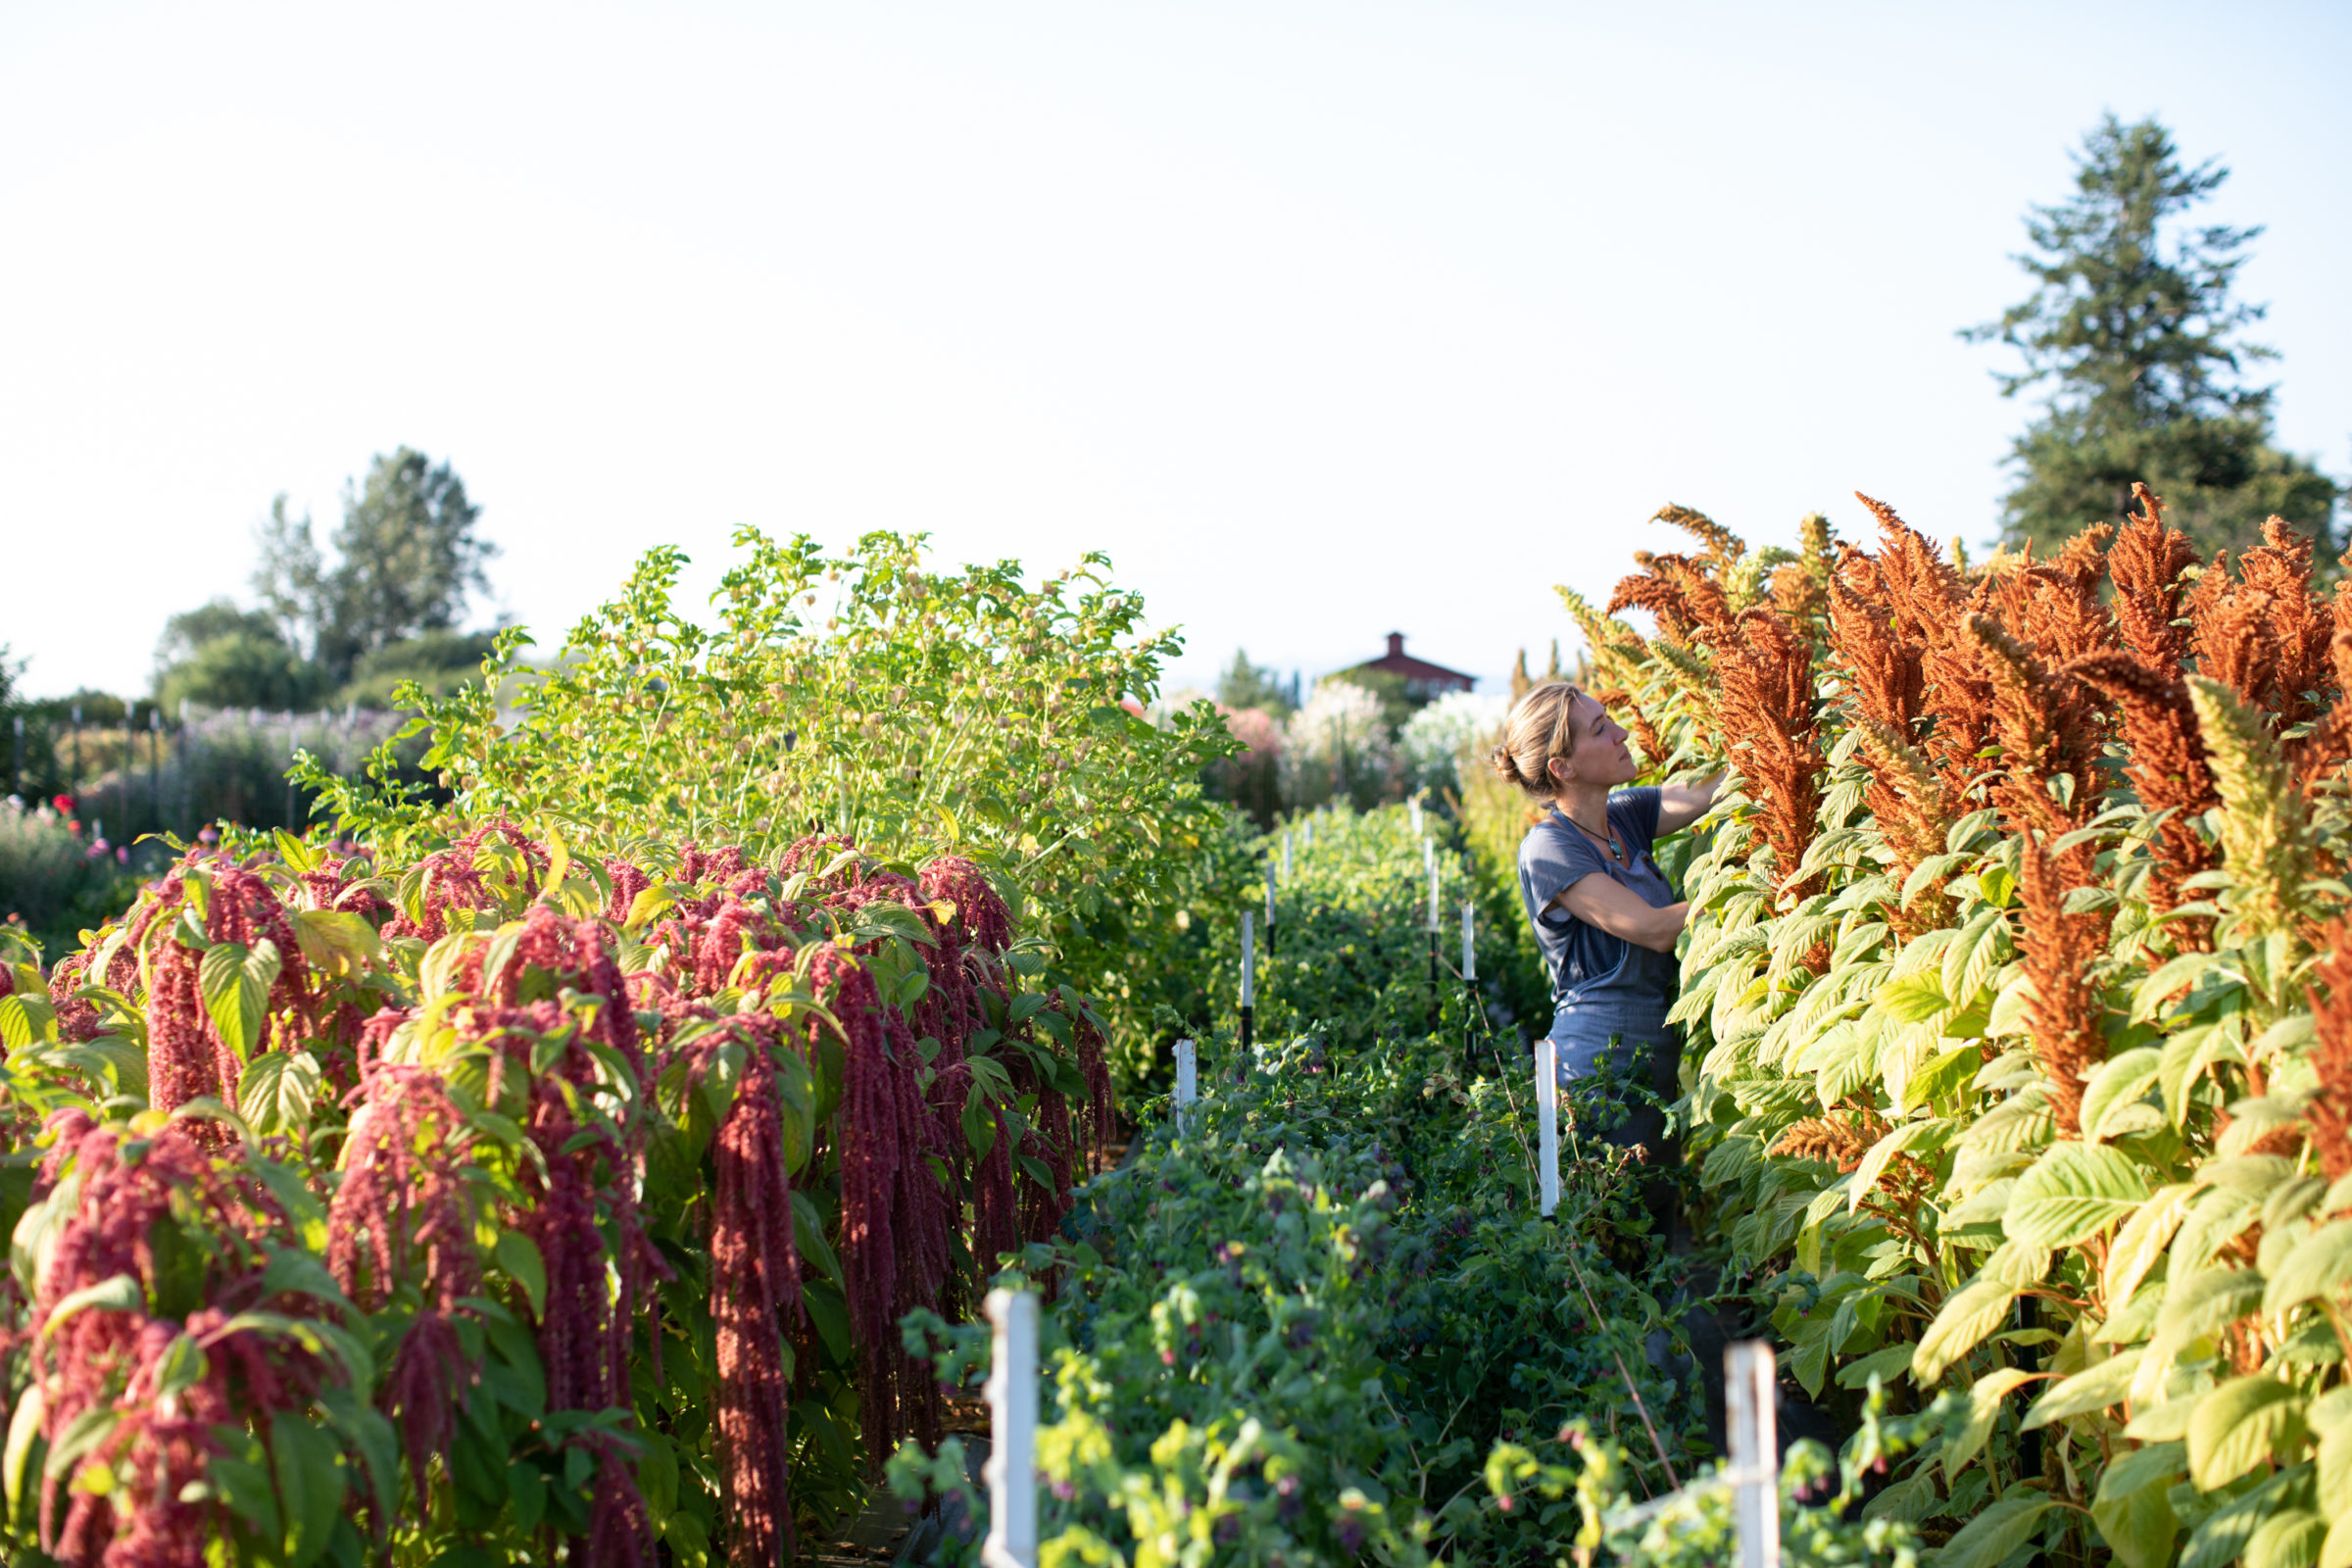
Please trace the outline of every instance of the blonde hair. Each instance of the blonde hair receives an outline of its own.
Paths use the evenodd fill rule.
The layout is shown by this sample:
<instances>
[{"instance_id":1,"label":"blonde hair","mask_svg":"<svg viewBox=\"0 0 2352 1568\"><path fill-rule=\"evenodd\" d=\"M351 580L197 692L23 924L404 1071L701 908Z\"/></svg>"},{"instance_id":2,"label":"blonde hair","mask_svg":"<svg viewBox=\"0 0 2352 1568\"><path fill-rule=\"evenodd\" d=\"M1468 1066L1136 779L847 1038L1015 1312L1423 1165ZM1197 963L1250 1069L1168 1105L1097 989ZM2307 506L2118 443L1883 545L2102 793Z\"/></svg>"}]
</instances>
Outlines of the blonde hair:
<instances>
[{"instance_id":1,"label":"blonde hair","mask_svg":"<svg viewBox=\"0 0 2352 1568\"><path fill-rule=\"evenodd\" d=\"M1552 760L1572 756L1576 736L1566 717L1580 689L1566 680L1545 680L1532 687L1512 709L1505 721L1502 741L1492 750L1489 760L1500 778L1534 798L1551 799L1559 787L1548 770Z\"/></svg>"}]
</instances>

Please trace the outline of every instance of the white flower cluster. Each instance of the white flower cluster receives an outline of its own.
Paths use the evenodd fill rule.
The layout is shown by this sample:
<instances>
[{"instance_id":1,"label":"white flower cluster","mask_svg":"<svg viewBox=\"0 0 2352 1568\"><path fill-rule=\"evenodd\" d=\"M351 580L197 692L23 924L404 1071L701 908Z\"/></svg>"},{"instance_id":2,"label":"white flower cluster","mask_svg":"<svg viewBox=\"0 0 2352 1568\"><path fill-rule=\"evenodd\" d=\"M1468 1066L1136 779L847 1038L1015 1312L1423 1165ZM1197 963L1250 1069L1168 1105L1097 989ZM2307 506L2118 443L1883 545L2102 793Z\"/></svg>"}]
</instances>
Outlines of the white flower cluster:
<instances>
[{"instance_id":1,"label":"white flower cluster","mask_svg":"<svg viewBox=\"0 0 2352 1568\"><path fill-rule=\"evenodd\" d=\"M1371 692L1348 681L1333 679L1319 683L1303 707L1291 716L1286 727L1285 752L1302 760L1328 763L1342 756L1352 761L1376 749L1384 764L1391 752L1380 699Z\"/></svg>"},{"instance_id":2,"label":"white flower cluster","mask_svg":"<svg viewBox=\"0 0 2352 1568\"><path fill-rule=\"evenodd\" d=\"M1285 797L1297 805L1318 804L1336 794L1345 795L1391 774L1396 758L1379 700L1372 692L1347 681L1334 679L1322 682L1285 726L1282 757L1282 777Z\"/></svg>"},{"instance_id":3,"label":"white flower cluster","mask_svg":"<svg viewBox=\"0 0 2352 1568\"><path fill-rule=\"evenodd\" d=\"M1500 729L1510 704L1504 696L1455 692L1447 694L1419 710L1402 727L1398 744L1416 787L1445 788L1458 785L1457 759L1475 743L1486 742Z\"/></svg>"}]
</instances>

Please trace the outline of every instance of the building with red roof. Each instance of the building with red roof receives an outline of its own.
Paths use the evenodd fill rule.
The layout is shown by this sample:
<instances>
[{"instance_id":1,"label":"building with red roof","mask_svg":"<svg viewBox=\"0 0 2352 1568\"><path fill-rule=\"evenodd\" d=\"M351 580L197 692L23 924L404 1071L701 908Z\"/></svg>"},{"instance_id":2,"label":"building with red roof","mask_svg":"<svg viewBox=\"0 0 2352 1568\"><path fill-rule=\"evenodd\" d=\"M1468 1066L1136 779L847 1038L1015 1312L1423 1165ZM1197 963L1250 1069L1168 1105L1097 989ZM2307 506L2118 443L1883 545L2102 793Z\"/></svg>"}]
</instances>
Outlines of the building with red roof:
<instances>
[{"instance_id":1,"label":"building with red roof","mask_svg":"<svg viewBox=\"0 0 2352 1568\"><path fill-rule=\"evenodd\" d=\"M1406 654L1404 650L1404 635L1398 631L1387 634L1387 654L1356 667L1397 675L1402 680L1405 694L1416 701L1427 701L1450 692L1469 692L1474 688L1475 677Z\"/></svg>"}]
</instances>

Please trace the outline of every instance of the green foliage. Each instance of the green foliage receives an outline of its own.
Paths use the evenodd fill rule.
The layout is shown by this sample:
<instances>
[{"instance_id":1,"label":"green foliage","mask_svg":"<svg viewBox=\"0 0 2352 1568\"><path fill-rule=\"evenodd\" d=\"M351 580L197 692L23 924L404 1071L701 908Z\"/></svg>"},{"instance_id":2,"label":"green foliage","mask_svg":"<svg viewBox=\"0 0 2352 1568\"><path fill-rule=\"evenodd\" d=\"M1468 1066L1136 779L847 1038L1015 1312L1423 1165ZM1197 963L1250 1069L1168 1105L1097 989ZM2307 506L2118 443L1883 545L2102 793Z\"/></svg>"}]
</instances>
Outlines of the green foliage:
<instances>
[{"instance_id":1,"label":"green foliage","mask_svg":"<svg viewBox=\"0 0 2352 1568\"><path fill-rule=\"evenodd\" d=\"M1463 1074L1457 1044L1395 1038L1353 1054L1307 1036L1267 1052L1241 1077L1230 1054L1202 1058L1203 1100L1176 1125L1163 1100L1151 1106L1140 1157L1090 1186L1079 1241L1029 1260L1032 1273L1063 1273L1074 1292L1046 1323L1047 1406L1038 1458L1051 1492L1042 1516L1043 1561L1166 1563L1200 1554L1235 1563L1337 1564L1350 1560L1544 1562L1575 1534L1574 1521L1515 1514L1486 1494L1488 1452L1498 1440L1565 1461L1583 1430L1612 1433L1630 1446L1619 1473L1662 1490L1666 1472L1641 1425L1645 1408L1681 1467L1702 1444L1703 1404L1694 1378L1659 1371L1644 1356L1673 1285L1662 1254L1643 1254L1619 1164L1571 1164L1557 1223L1534 1214L1533 1107L1510 1083ZM985 1362L985 1330L910 1322L909 1345L944 1347L943 1372ZM896 1468L908 1496L944 1480L910 1453ZM1649 1260L1629 1274L1609 1262L1610 1252Z\"/></svg>"},{"instance_id":2,"label":"green foliage","mask_svg":"<svg viewBox=\"0 0 2352 1568\"><path fill-rule=\"evenodd\" d=\"M255 708L286 711L315 703L325 686L322 672L285 641L269 615L260 612L239 612L225 600L216 600L203 608L172 616L158 650L157 701L167 711L177 712L184 702L219 708Z\"/></svg>"},{"instance_id":3,"label":"green foliage","mask_svg":"<svg viewBox=\"0 0 2352 1568\"><path fill-rule=\"evenodd\" d=\"M1257 709L1277 720L1285 718L1298 707L1297 674L1286 684L1273 666L1253 664L1245 650L1237 649L1233 664L1220 676L1216 692L1216 702L1234 710Z\"/></svg>"},{"instance_id":4,"label":"green foliage","mask_svg":"<svg viewBox=\"0 0 2352 1568\"><path fill-rule=\"evenodd\" d=\"M1043 1326L1048 1384L1038 1460L1052 1494L1041 1516L1041 1561L1059 1564L1589 1562L1603 1539L1631 1562L1719 1562L1728 1526L1722 1497L1705 1492L1702 1371L1680 1353L1670 1306L1690 1299L1686 1263L1654 1244L1623 1152L1568 1151L1556 1217L1537 1216L1533 1115L1522 1058L1499 1078L1468 1070L1460 1036L1402 1021L1345 1041L1318 1029L1240 1057L1228 1036L1203 1046L1200 1101L1179 1115L1164 1099L1147 1105L1135 1158L1085 1189L1068 1243L1032 1250L1021 1272L1061 1291ZM1423 864L1404 810L1318 817L1314 855L1298 864L1298 943L1323 960L1395 913ZM1832 1469L1826 1452L1799 1452L1786 1488L1790 1562L1916 1561L1899 1518L1842 1523L1835 1510L1801 1507L1803 1491ZM906 1448L892 1462L893 1483L909 1501L939 1496L976 1537L983 1507L956 1459ZM1864 1478L1949 1422L1949 1409L1902 1424L1870 1419L1845 1455L1838 1506L1858 1500ZM944 1378L975 1382L987 1359L985 1329L910 1319L908 1348L933 1352ZM1352 1014L1388 1016L1413 978L1364 967L1350 1003L1344 980L1317 991ZM1702 1487L1679 1512L1635 1503L1695 1478ZM926 1561L963 1561L953 1539ZM1268 990L1302 978L1284 967Z\"/></svg>"},{"instance_id":5,"label":"green foliage","mask_svg":"<svg viewBox=\"0 0 2352 1568\"><path fill-rule=\"evenodd\" d=\"M1196 777L1234 744L1206 704L1155 725L1143 716L1177 638L1144 631L1142 600L1112 586L1101 555L1029 589L1016 564L926 571L919 540L874 533L837 559L804 536L782 544L746 529L706 626L672 601L684 556L666 547L644 556L620 597L582 619L545 668L523 666L524 634L503 633L479 682L439 698L412 683L397 694L431 739L424 766L442 775L462 815L548 822L578 844L614 844L634 835L741 843L761 858L811 832L843 834L892 861L954 852L980 863L1114 1019L1121 1042L1147 1041L1156 1011L1196 1006L1198 979L1172 960L1183 945L1177 908L1248 896L1230 811L1202 798ZM418 792L353 785L308 773L343 825L390 848L425 830L436 810Z\"/></svg>"},{"instance_id":6,"label":"green foliage","mask_svg":"<svg viewBox=\"0 0 2352 1568\"><path fill-rule=\"evenodd\" d=\"M354 662L348 683L337 694L337 705L355 705L363 709L387 710L397 706L396 694L409 683L433 696L449 696L457 687L478 676L482 662L494 654L496 639L492 632L463 633L438 629L383 645L360 656Z\"/></svg>"},{"instance_id":7,"label":"green foliage","mask_svg":"<svg viewBox=\"0 0 2352 1568\"><path fill-rule=\"evenodd\" d=\"M2271 446L2273 390L2241 381L2245 368L2277 356L2238 335L2265 313L2230 296L2257 228L2177 227L2176 220L2218 189L2229 173L2211 162L2185 170L2169 130L2152 119L2126 125L2110 115L2085 138L2071 201L2033 210L2026 225L2034 253L2018 259L2038 286L2033 296L1965 337L2014 347L2025 362L2021 371L2000 377L2005 397L2047 383L2053 388L2045 411L2012 446L2019 483L2006 499L2006 535L2048 552L2086 523L2128 514L2133 480L2145 480L2159 493L2201 555L2259 544L2262 520L2275 514L2329 541L2338 487L2307 462Z\"/></svg>"},{"instance_id":8,"label":"green foliage","mask_svg":"<svg viewBox=\"0 0 2352 1568\"><path fill-rule=\"evenodd\" d=\"M1573 1539L1564 1544L1580 1565L1595 1557L1634 1568L1710 1568L1737 1560L1738 1541L1728 1465L1711 1465L1676 1493L1635 1500L1639 1484L1616 1445L1595 1440L1589 1425L1579 1421L1562 1434L1580 1464L1547 1461L1518 1445L1497 1445L1487 1460L1487 1486L1500 1509L1542 1521L1547 1533ZM1941 1437L1953 1415L1947 1403L1915 1417L1884 1419L1884 1395L1874 1382L1864 1405L1861 1429L1835 1456L1813 1440L1798 1440L1783 1457L1779 1480L1781 1561L1794 1568L1823 1568L1863 1563L1916 1568L1922 1557L1896 1492L1868 1495L1871 1482L1893 1462ZM1957 1542L1960 1553L1937 1561L1999 1563L2007 1554L1970 1555L1968 1542ZM2003 1539L2015 1544L2005 1504L1988 1511Z\"/></svg>"},{"instance_id":9,"label":"green foliage","mask_svg":"<svg viewBox=\"0 0 2352 1568\"><path fill-rule=\"evenodd\" d=\"M44 805L18 809L0 803L0 917L53 955L73 950L82 930L95 927L126 906L136 891L141 873L106 855L92 855L87 836L70 833L66 819Z\"/></svg>"},{"instance_id":10,"label":"green foliage","mask_svg":"<svg viewBox=\"0 0 2352 1568\"><path fill-rule=\"evenodd\" d=\"M1279 868L1283 838L1292 844L1292 879L1278 885L1273 943L1268 952L1259 898L1257 1020L1260 1033L1271 1040L1310 1032L1343 1052L1368 1049L1376 1038L1401 1038L1426 1033L1435 1018L1442 1034L1489 1049L1486 1000L1517 1001L1533 983L1515 938L1523 917L1483 905L1473 927L1479 961L1481 1005L1474 1009L1465 998L1460 967L1460 906L1465 900L1484 896L1461 854L1436 841L1449 826L1432 811L1422 818L1440 875L1437 986L1432 990L1429 882L1422 844L1400 807L1362 812L1337 807L1290 820L1250 847L1250 854ZM1207 927L1200 958L1219 1018L1238 1004L1240 984L1239 907L1188 909L1185 919Z\"/></svg>"}]
</instances>

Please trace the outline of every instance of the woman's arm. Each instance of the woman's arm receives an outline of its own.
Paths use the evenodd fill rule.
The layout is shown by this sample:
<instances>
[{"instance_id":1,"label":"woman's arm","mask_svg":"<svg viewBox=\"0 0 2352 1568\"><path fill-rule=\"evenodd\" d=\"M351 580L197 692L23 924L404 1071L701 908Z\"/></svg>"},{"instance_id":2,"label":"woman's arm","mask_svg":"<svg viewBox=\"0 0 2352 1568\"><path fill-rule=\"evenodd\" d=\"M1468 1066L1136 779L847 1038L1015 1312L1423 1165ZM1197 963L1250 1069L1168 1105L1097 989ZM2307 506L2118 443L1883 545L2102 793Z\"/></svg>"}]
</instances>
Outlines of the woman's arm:
<instances>
[{"instance_id":1,"label":"woman's arm","mask_svg":"<svg viewBox=\"0 0 2352 1568\"><path fill-rule=\"evenodd\" d=\"M1552 901L1552 907L1562 908L1577 919L1630 943L1660 953L1671 953L1686 922L1689 906L1687 901L1656 908L1609 875L1594 873L1583 877Z\"/></svg>"},{"instance_id":2,"label":"woman's arm","mask_svg":"<svg viewBox=\"0 0 2352 1568\"><path fill-rule=\"evenodd\" d=\"M1720 772L1696 785L1668 785L1660 787L1656 836L1663 837L1689 827L1710 808L1720 788L1724 774Z\"/></svg>"}]
</instances>

